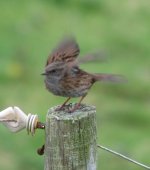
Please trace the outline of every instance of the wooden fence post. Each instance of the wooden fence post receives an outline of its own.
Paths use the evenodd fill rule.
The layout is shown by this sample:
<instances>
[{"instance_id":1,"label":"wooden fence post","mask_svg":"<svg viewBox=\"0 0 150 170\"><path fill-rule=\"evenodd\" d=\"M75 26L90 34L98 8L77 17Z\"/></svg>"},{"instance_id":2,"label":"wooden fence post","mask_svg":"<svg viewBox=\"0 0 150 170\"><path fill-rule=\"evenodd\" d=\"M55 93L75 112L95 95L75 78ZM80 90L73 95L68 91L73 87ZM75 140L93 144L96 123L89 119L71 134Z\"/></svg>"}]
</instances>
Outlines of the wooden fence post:
<instances>
[{"instance_id":1,"label":"wooden fence post","mask_svg":"<svg viewBox=\"0 0 150 170\"><path fill-rule=\"evenodd\" d=\"M68 109L74 107L74 103L73 104L67 105L63 111L55 111L56 107L49 109L46 120L46 132L45 155L45 170L96 170L96 152L97 148L96 141L96 112L94 106L88 106L82 104L80 109L72 113L67 113Z\"/></svg>"}]
</instances>

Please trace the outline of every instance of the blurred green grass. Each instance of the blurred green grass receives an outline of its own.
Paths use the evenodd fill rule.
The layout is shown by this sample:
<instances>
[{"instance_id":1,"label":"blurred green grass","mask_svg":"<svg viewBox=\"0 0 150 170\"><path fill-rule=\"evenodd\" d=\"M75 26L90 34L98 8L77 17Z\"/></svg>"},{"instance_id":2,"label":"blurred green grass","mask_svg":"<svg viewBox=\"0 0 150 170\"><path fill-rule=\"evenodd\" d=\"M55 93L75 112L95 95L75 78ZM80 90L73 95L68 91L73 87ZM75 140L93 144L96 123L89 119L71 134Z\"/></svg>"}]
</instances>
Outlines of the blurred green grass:
<instances>
[{"instance_id":1,"label":"blurred green grass","mask_svg":"<svg viewBox=\"0 0 150 170\"><path fill-rule=\"evenodd\" d=\"M150 120L150 77L149 79L150 71L150 46L149 42L150 38L150 24L149 20L150 14L150 1L142 0L121 1L117 0L110 1L106 0L87 0L74 0L70 1L66 0L61 0L44 1L36 0L31 1L25 0L20 1L16 0L12 1L8 1L1 0L0 3L0 92L0 109L2 110L9 106L17 105L24 111L38 114L41 121L45 121L45 116L49 107L62 103L65 99L61 97L54 96L46 91L43 82L43 78L40 74L44 69L45 62L50 51L64 35L73 33L76 37L81 47L81 55L86 54L87 52L104 49L107 52L109 60L105 63L90 63L80 66L90 72L100 72L117 73L125 75L128 79L128 83L116 85L106 84L95 84L84 101L87 104L95 105L97 109L97 121L98 143L108 146L131 157L147 164L149 163L149 155L150 151L149 147L150 139L148 135L150 128L149 124ZM1 135L0 144L0 169L11 170L23 170L27 169L32 170L43 169L44 163L44 157L39 157L36 153L36 149L44 143L44 135L42 131L37 132L35 137L27 136L26 132L21 132L17 134L12 134L4 127L0 124L0 131ZM102 151L98 150L97 164L99 169L123 170L130 169L140 170L140 168L127 162ZM78 101L74 98L73 101Z\"/></svg>"}]
</instances>

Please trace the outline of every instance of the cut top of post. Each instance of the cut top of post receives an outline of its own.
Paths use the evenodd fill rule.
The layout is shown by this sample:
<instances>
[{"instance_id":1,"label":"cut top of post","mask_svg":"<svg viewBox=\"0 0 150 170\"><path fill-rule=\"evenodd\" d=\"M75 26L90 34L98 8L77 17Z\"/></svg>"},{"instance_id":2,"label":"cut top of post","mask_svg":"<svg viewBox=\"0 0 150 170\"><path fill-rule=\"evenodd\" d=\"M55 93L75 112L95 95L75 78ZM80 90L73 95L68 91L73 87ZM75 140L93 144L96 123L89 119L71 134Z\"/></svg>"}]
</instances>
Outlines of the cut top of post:
<instances>
[{"instance_id":1,"label":"cut top of post","mask_svg":"<svg viewBox=\"0 0 150 170\"><path fill-rule=\"evenodd\" d=\"M95 106L90 106L85 104L81 104L80 108L71 113L69 113L69 109L70 111L75 105L76 104L72 103L68 105L67 105L62 109L64 110L58 111L56 110L61 106L56 106L52 108L49 109L48 114L52 119L52 117L58 120L75 120L73 121L84 118L85 117L92 115L90 114L96 113Z\"/></svg>"}]
</instances>

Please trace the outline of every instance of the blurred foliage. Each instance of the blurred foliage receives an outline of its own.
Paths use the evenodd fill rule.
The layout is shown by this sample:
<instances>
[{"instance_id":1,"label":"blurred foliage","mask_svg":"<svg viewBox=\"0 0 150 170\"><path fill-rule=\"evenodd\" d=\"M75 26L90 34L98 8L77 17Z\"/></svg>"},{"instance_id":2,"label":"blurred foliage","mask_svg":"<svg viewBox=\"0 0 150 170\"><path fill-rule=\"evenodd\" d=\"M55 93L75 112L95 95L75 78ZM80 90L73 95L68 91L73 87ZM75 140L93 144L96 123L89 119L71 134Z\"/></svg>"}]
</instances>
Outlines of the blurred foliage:
<instances>
[{"instance_id":1,"label":"blurred foliage","mask_svg":"<svg viewBox=\"0 0 150 170\"><path fill-rule=\"evenodd\" d=\"M128 78L128 83L116 85L114 84L95 84L84 101L85 103L97 106L97 119L98 143L108 146L133 158L148 164L150 151L149 147L150 139L148 135L150 130L149 122L150 122L150 64L150 28L150 1L146 0L129 0L123 1L115 0L111 1L105 0L50 0L31 0L20 0L1 0L0 3L0 95L0 109L2 110L9 106L17 105L26 112L37 113L41 121L45 121L45 116L49 107L62 103L65 99L61 97L54 96L46 91L44 85L42 76L40 75L43 71L47 57L51 50L63 36L70 34L74 34L79 42L81 49L81 55L98 50L104 50L108 55L108 63L94 62L82 65L82 68L90 72L103 72L123 74ZM28 136L24 131L17 134L12 134L4 127L0 124L0 131L1 135L0 144L0 153L1 157L0 164L0 169L11 170L23 170L27 169L32 170L43 169L44 163L44 157L39 157L36 153L36 149L44 143L44 135L43 131L38 131L34 137ZM98 150L97 169L125 170L130 169L140 170L140 168L116 157L108 154L101 150ZM73 101L78 101L74 98Z\"/></svg>"}]
</instances>

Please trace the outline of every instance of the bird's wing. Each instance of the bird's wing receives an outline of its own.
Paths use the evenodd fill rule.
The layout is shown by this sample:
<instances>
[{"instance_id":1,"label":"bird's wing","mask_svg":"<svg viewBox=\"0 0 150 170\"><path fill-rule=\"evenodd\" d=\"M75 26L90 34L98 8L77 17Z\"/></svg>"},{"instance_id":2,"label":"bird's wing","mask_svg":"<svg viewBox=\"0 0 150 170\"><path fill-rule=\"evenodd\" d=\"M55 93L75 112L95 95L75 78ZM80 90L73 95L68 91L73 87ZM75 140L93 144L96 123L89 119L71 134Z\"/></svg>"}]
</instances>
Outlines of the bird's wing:
<instances>
[{"instance_id":1,"label":"bird's wing","mask_svg":"<svg viewBox=\"0 0 150 170\"><path fill-rule=\"evenodd\" d=\"M76 38L71 37L66 39L65 39L60 42L57 48L53 50L53 51L49 56L47 61L46 66L54 62L65 62L63 63L73 62L77 59L76 58L79 54L80 50L78 45L75 39Z\"/></svg>"},{"instance_id":2,"label":"bird's wing","mask_svg":"<svg viewBox=\"0 0 150 170\"><path fill-rule=\"evenodd\" d=\"M86 55L78 59L78 63L80 64L90 62L107 62L108 61L108 57L106 52L101 50L102 51L99 51L92 53Z\"/></svg>"}]
</instances>

